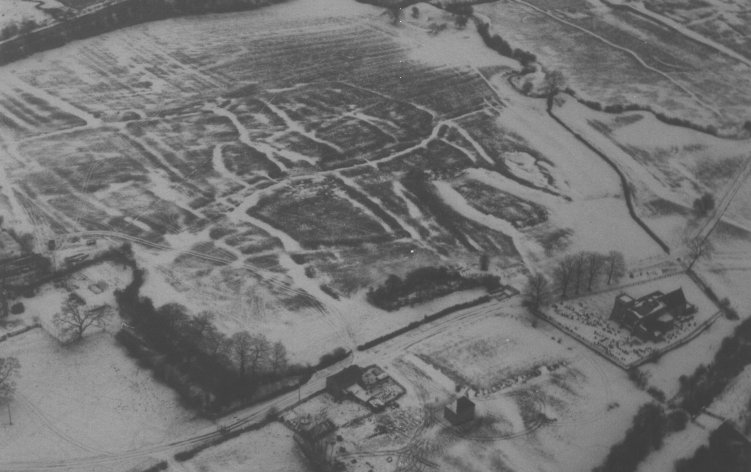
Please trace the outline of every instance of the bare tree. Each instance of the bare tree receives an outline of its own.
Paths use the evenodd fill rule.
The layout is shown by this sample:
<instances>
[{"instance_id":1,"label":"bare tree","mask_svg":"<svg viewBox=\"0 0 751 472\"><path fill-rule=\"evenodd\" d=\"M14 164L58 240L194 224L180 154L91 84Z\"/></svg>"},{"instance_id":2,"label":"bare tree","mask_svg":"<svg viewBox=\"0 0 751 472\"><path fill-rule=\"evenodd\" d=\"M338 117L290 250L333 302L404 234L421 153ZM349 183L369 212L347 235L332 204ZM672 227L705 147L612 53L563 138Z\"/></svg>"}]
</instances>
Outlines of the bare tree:
<instances>
[{"instance_id":1,"label":"bare tree","mask_svg":"<svg viewBox=\"0 0 751 472\"><path fill-rule=\"evenodd\" d=\"M524 301L530 309L533 312L546 305L550 302L550 284L547 278L542 273L535 273L528 277L524 292ZM532 325L536 327L536 318L533 317Z\"/></svg>"},{"instance_id":2,"label":"bare tree","mask_svg":"<svg viewBox=\"0 0 751 472\"><path fill-rule=\"evenodd\" d=\"M268 362L271 350L271 346L265 336L261 335L252 335L247 332L240 332L235 334L229 339L230 354L230 358L237 362L241 376L245 376L248 372L251 376L255 376L261 369L264 364Z\"/></svg>"},{"instance_id":3,"label":"bare tree","mask_svg":"<svg viewBox=\"0 0 751 472\"><path fill-rule=\"evenodd\" d=\"M203 311L194 317L192 321L192 325L196 335L201 338L211 330L214 326L213 321L216 316L212 313L207 311Z\"/></svg>"},{"instance_id":4,"label":"bare tree","mask_svg":"<svg viewBox=\"0 0 751 472\"><path fill-rule=\"evenodd\" d=\"M575 268L574 270L575 260L575 256L566 256L559 262L554 271L554 279L561 294L561 300L565 299L568 295L568 290L574 280Z\"/></svg>"},{"instance_id":5,"label":"bare tree","mask_svg":"<svg viewBox=\"0 0 751 472\"><path fill-rule=\"evenodd\" d=\"M587 265L589 260L586 252L581 252L573 256L573 267L575 280L575 284L574 286L576 295L579 295L580 291L582 287L582 283L586 275L587 271Z\"/></svg>"},{"instance_id":6,"label":"bare tree","mask_svg":"<svg viewBox=\"0 0 751 472\"><path fill-rule=\"evenodd\" d=\"M714 249L708 238L703 238L698 236L693 238L687 238L683 241L688 251L690 261L687 269L691 270L696 261L701 258L710 256Z\"/></svg>"},{"instance_id":7,"label":"bare tree","mask_svg":"<svg viewBox=\"0 0 751 472\"><path fill-rule=\"evenodd\" d=\"M63 336L64 342L71 343L79 341L83 336L86 330L93 326L103 326L105 317L109 313L103 309L84 310L81 304L75 300L67 300L60 313L56 314L53 319L53 322Z\"/></svg>"},{"instance_id":8,"label":"bare tree","mask_svg":"<svg viewBox=\"0 0 751 472\"><path fill-rule=\"evenodd\" d=\"M601 254L594 252L590 252L586 254L588 259L587 265L588 279L587 290L592 291L594 283L595 283L600 273L603 268L605 261L605 257Z\"/></svg>"},{"instance_id":9,"label":"bare tree","mask_svg":"<svg viewBox=\"0 0 751 472\"><path fill-rule=\"evenodd\" d=\"M262 335L253 336L253 343L250 351L251 373L254 377L259 372L265 363L268 363L271 350L271 346L266 337Z\"/></svg>"},{"instance_id":10,"label":"bare tree","mask_svg":"<svg viewBox=\"0 0 751 472\"><path fill-rule=\"evenodd\" d=\"M625 274L625 260L623 254L617 251L610 251L605 262L607 277L607 284L610 285L614 281L616 281Z\"/></svg>"},{"instance_id":11,"label":"bare tree","mask_svg":"<svg viewBox=\"0 0 751 472\"><path fill-rule=\"evenodd\" d=\"M4 358L0 358L0 402L10 401L15 391L16 385L15 380L20 370L20 363L18 359L14 357L8 357Z\"/></svg>"},{"instance_id":12,"label":"bare tree","mask_svg":"<svg viewBox=\"0 0 751 472\"><path fill-rule=\"evenodd\" d=\"M287 354L285 346L280 342L275 342L271 349L271 367L274 373L281 373L287 366Z\"/></svg>"},{"instance_id":13,"label":"bare tree","mask_svg":"<svg viewBox=\"0 0 751 472\"><path fill-rule=\"evenodd\" d=\"M229 340L230 358L237 362L241 376L245 376L251 357L251 353L253 342L252 336L247 332L243 331L234 334Z\"/></svg>"}]
</instances>

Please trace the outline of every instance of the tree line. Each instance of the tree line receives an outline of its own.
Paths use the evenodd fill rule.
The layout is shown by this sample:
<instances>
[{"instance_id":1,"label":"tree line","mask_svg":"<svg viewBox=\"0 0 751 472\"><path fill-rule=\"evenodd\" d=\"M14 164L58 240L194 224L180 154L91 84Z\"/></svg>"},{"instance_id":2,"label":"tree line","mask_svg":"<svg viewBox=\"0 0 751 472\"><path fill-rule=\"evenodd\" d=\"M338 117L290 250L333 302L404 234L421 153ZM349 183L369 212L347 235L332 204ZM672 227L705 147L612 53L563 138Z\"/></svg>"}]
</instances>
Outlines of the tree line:
<instances>
[{"instance_id":1,"label":"tree line","mask_svg":"<svg viewBox=\"0 0 751 472\"><path fill-rule=\"evenodd\" d=\"M725 423L710 434L708 445L701 445L692 457L680 460L676 463L675 472L711 472L715 471L730 472L747 472L751 463L751 449L748 444L748 440L736 433L729 424Z\"/></svg>"},{"instance_id":2,"label":"tree line","mask_svg":"<svg viewBox=\"0 0 751 472\"><path fill-rule=\"evenodd\" d=\"M523 293L525 304L535 310L547 305L555 298L562 300L589 293L600 288L603 284L610 285L617 282L625 273L626 269L624 255L617 251L611 251L606 254L589 251L583 251L578 253L565 256L554 267L552 275L552 283L543 273L535 273L529 276Z\"/></svg>"},{"instance_id":3,"label":"tree line","mask_svg":"<svg viewBox=\"0 0 751 472\"><path fill-rule=\"evenodd\" d=\"M693 415L697 415L703 409L709 406L718 395L723 392L733 379L739 375L751 362L751 319L746 319L736 327L732 335L724 339L712 362L708 365L701 364L690 376L683 376L679 377L680 387L678 396L679 400L679 405Z\"/></svg>"},{"instance_id":4,"label":"tree line","mask_svg":"<svg viewBox=\"0 0 751 472\"><path fill-rule=\"evenodd\" d=\"M662 447L665 436L671 432L679 431L685 428L688 419L684 411L678 410L673 410L669 413L660 405L656 403L649 403L641 406L634 418L632 425L626 433L622 441L613 446L601 465L593 469L593 472L632 472L636 471L641 462L652 452L658 450Z\"/></svg>"},{"instance_id":5,"label":"tree line","mask_svg":"<svg viewBox=\"0 0 751 472\"><path fill-rule=\"evenodd\" d=\"M139 290L144 282L144 271L136 268L132 283L115 294L121 315L127 322L116 337L141 364L152 369L156 375L178 391L189 406L209 411L219 411L235 404L248 402L263 389L284 387L304 381L313 369L309 366L290 365L285 346L279 342L271 342L263 335L242 331L227 337L216 328L213 314L206 311L192 317L184 306L171 302L157 308L150 298L139 296ZM341 349L321 358L321 363L331 364L347 356L348 352Z\"/></svg>"},{"instance_id":6,"label":"tree line","mask_svg":"<svg viewBox=\"0 0 751 472\"><path fill-rule=\"evenodd\" d=\"M476 26L478 32L486 45L497 52L502 55L516 60L523 66L527 66L535 63L537 59L534 54L518 48L514 48L505 40L497 34L491 35L489 31L490 24L478 21Z\"/></svg>"},{"instance_id":7,"label":"tree line","mask_svg":"<svg viewBox=\"0 0 751 472\"><path fill-rule=\"evenodd\" d=\"M497 276L486 274L467 276L463 275L455 268L443 266L439 267L422 267L409 272L403 279L396 275L390 275L381 286L369 290L367 294L367 300L375 306L388 311L394 310L406 305L424 302L456 291L482 287L489 291L494 290L500 287L500 281Z\"/></svg>"}]
</instances>

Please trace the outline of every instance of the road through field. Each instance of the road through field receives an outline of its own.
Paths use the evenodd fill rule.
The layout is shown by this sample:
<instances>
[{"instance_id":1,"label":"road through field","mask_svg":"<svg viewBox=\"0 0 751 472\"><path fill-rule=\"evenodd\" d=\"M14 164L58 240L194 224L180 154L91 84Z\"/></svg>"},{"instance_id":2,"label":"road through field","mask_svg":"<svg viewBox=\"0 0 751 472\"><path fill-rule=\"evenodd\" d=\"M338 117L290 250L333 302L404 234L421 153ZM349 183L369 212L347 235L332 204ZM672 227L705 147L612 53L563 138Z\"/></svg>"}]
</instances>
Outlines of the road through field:
<instances>
[{"instance_id":1,"label":"road through field","mask_svg":"<svg viewBox=\"0 0 751 472\"><path fill-rule=\"evenodd\" d=\"M507 299L502 300L492 299L488 303L475 307L458 311L432 323L427 324L384 343L370 350L355 352L354 356L317 373L300 389L232 414L217 421L215 426L198 431L187 437L173 441L152 445L147 447L109 454L96 454L73 459L54 461L0 461L0 471L9 472L52 471L52 470L78 472L95 468L102 470L112 470L119 466L127 466L135 460L156 457L170 460L173 454L222 437L225 432L238 430L260 421L272 410L281 411L294 405L301 399L321 391L325 386L326 376L353 362L363 365L376 364L385 365L404 354L412 346L432 337L491 316L496 316L512 305L517 300ZM66 435L66 441L77 443L70 435Z\"/></svg>"}]
</instances>

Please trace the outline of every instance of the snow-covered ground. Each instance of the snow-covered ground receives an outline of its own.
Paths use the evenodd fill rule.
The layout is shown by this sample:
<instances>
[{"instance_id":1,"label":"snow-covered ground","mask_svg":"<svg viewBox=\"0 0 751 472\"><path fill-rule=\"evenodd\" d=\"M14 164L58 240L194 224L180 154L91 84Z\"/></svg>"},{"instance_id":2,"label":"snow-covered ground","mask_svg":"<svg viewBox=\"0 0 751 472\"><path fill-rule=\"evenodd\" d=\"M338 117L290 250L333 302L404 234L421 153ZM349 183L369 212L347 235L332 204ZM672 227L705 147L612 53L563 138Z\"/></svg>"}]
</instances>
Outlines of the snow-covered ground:
<instances>
[{"instance_id":1,"label":"snow-covered ground","mask_svg":"<svg viewBox=\"0 0 751 472\"><path fill-rule=\"evenodd\" d=\"M305 471L309 467L304 456L292 438L293 434L290 430L279 423L275 422L259 430L246 433L236 438L204 451L192 459L180 464L181 470L188 472L241 472L252 470L275 472Z\"/></svg>"},{"instance_id":2,"label":"snow-covered ground","mask_svg":"<svg viewBox=\"0 0 751 472\"><path fill-rule=\"evenodd\" d=\"M1 469L12 463L46 461L78 463L82 470L108 454L130 453L125 457L113 459L110 470L118 470L118 464L148 458L153 452L145 449L172 441L209 424L180 406L176 394L169 388L156 382L148 371L142 369L130 358L109 333L94 334L72 346L64 347L44 331L37 329L0 343L0 356L16 356L22 365L15 399L10 403L13 425L9 425L4 416L0 430Z\"/></svg>"},{"instance_id":3,"label":"snow-covered ground","mask_svg":"<svg viewBox=\"0 0 751 472\"><path fill-rule=\"evenodd\" d=\"M23 21L28 20L33 21L40 25L51 21L52 17L41 8L64 8L64 5L54 0L42 0L38 1L24 0L0 0L0 30L11 24L19 26Z\"/></svg>"}]
</instances>

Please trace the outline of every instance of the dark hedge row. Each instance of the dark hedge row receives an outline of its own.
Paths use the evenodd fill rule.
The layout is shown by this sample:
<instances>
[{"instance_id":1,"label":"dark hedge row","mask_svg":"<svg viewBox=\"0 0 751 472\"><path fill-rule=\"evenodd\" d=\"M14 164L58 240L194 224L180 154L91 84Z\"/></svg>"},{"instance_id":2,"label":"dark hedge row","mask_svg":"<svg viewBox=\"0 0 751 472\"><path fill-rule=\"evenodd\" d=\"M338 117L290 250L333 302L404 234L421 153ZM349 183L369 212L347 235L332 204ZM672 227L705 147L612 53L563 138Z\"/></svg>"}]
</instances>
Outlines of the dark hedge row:
<instances>
[{"instance_id":1,"label":"dark hedge row","mask_svg":"<svg viewBox=\"0 0 751 472\"><path fill-rule=\"evenodd\" d=\"M460 310L472 307L486 303L490 300L490 296L484 296L468 302L455 305L442 310L432 315L426 316L421 320L410 323L406 326L357 346L357 351L364 351L403 334L420 326L438 319Z\"/></svg>"}]
</instances>

